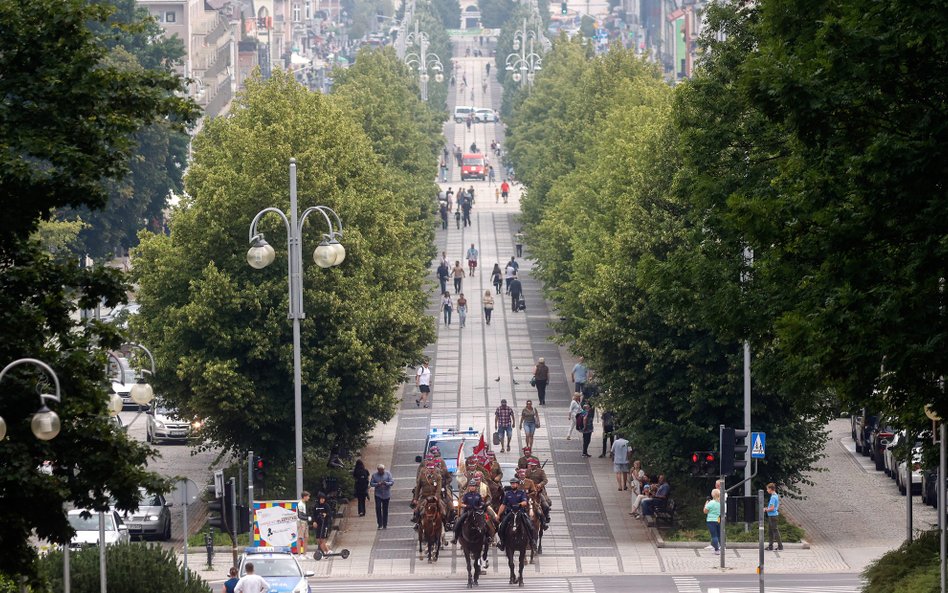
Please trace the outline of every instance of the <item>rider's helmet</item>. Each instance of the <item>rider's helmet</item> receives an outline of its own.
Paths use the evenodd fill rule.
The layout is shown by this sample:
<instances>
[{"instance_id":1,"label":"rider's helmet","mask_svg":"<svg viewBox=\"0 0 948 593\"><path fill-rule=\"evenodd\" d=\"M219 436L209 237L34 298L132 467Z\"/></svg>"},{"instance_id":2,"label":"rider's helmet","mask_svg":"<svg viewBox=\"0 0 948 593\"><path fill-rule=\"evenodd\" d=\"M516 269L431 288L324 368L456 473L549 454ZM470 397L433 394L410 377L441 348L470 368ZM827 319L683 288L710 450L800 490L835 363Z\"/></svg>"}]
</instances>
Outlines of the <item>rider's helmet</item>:
<instances>
[{"instance_id":1,"label":"rider's helmet","mask_svg":"<svg viewBox=\"0 0 948 593\"><path fill-rule=\"evenodd\" d=\"M524 446L522 450L525 454L529 455L532 451L532 448L528 446Z\"/></svg>"},{"instance_id":2,"label":"rider's helmet","mask_svg":"<svg viewBox=\"0 0 948 593\"><path fill-rule=\"evenodd\" d=\"M429 453L425 455L425 461L428 462L434 460L434 455L430 453Z\"/></svg>"},{"instance_id":3,"label":"rider's helmet","mask_svg":"<svg viewBox=\"0 0 948 593\"><path fill-rule=\"evenodd\" d=\"M520 479L516 477L514 477L510 479L510 484L513 485L520 485L521 483Z\"/></svg>"},{"instance_id":4,"label":"rider's helmet","mask_svg":"<svg viewBox=\"0 0 948 593\"><path fill-rule=\"evenodd\" d=\"M516 476L519 478L524 478L526 475L526 469L524 468L518 468L516 472Z\"/></svg>"},{"instance_id":5,"label":"rider's helmet","mask_svg":"<svg viewBox=\"0 0 948 593\"><path fill-rule=\"evenodd\" d=\"M479 488L480 484L479 480L475 478L468 481L468 488Z\"/></svg>"},{"instance_id":6,"label":"rider's helmet","mask_svg":"<svg viewBox=\"0 0 948 593\"><path fill-rule=\"evenodd\" d=\"M440 450L438 446L432 446L429 451L432 456L440 456Z\"/></svg>"},{"instance_id":7,"label":"rider's helmet","mask_svg":"<svg viewBox=\"0 0 948 593\"><path fill-rule=\"evenodd\" d=\"M493 451L488 451L487 456L488 454L488 458L492 459L496 459L496 453Z\"/></svg>"},{"instance_id":8,"label":"rider's helmet","mask_svg":"<svg viewBox=\"0 0 948 593\"><path fill-rule=\"evenodd\" d=\"M531 458L527 460L527 463L528 467L539 467L540 463L538 459L534 458L531 457Z\"/></svg>"}]
</instances>

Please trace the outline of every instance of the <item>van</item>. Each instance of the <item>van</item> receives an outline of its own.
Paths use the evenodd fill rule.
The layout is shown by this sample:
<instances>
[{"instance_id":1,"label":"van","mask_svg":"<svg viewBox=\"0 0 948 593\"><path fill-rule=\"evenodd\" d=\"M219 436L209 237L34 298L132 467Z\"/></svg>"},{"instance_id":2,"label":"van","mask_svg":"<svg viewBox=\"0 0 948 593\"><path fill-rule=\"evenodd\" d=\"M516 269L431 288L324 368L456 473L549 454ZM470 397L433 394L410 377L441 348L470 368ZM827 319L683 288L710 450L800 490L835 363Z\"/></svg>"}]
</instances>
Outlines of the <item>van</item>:
<instances>
[{"instance_id":1,"label":"van","mask_svg":"<svg viewBox=\"0 0 948 593\"><path fill-rule=\"evenodd\" d=\"M466 121L469 115L473 114L476 109L472 106L456 106L454 110L454 119L456 123L462 123Z\"/></svg>"},{"instance_id":2,"label":"van","mask_svg":"<svg viewBox=\"0 0 948 593\"><path fill-rule=\"evenodd\" d=\"M480 443L481 433L470 426L466 431L452 428L444 429L434 427L430 429L424 448L423 453L427 454L433 446L437 446L449 472L454 475L458 470L458 463L463 461L473 454L474 448ZM416 463L421 463L424 457L420 455L415 457Z\"/></svg>"},{"instance_id":3,"label":"van","mask_svg":"<svg viewBox=\"0 0 948 593\"><path fill-rule=\"evenodd\" d=\"M487 159L483 153L467 153L462 155L461 178L462 181L469 179L478 179L484 181L487 177Z\"/></svg>"}]
</instances>

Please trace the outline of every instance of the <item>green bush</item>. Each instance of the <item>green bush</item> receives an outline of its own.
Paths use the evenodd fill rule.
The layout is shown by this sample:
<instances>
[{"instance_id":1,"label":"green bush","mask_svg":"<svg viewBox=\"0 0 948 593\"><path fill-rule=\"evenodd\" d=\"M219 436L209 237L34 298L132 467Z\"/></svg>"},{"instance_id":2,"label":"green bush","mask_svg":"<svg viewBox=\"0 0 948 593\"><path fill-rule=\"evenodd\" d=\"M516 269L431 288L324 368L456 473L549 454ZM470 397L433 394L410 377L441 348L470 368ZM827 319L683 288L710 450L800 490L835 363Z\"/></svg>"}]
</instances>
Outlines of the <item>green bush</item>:
<instances>
[{"instance_id":1,"label":"green bush","mask_svg":"<svg viewBox=\"0 0 948 593\"><path fill-rule=\"evenodd\" d=\"M887 553L871 564L863 573L866 583L863 590L866 593L937 593L940 587L939 580L939 535L937 529L923 533L915 540Z\"/></svg>"},{"instance_id":2,"label":"green bush","mask_svg":"<svg viewBox=\"0 0 948 593\"><path fill-rule=\"evenodd\" d=\"M710 542L710 534L703 520L700 526L679 527L662 534L665 541L689 541ZM759 537L757 523L752 523L749 530L745 532L743 522L739 522L735 524L726 524L726 538L728 542L757 542ZM780 516L778 521L782 542L787 543L799 543L805 539L805 532L799 527L787 521L784 517ZM769 534L769 530L765 535Z\"/></svg>"},{"instance_id":3,"label":"green bush","mask_svg":"<svg viewBox=\"0 0 948 593\"><path fill-rule=\"evenodd\" d=\"M14 578L4 574L0 574L0 593L18 593L18 589L15 582Z\"/></svg>"},{"instance_id":4,"label":"green bush","mask_svg":"<svg viewBox=\"0 0 948 593\"><path fill-rule=\"evenodd\" d=\"M210 527L206 524L199 532L192 535L188 538L188 543L189 547L203 549L205 545L204 537ZM225 532L215 529L213 535L213 546L231 546L232 542L230 536ZM238 534L237 543L237 547L242 548L250 546L249 540L250 536L249 533Z\"/></svg>"},{"instance_id":5,"label":"green bush","mask_svg":"<svg viewBox=\"0 0 948 593\"><path fill-rule=\"evenodd\" d=\"M107 550L107 578L110 591L142 593L211 593L211 589L199 576L192 572L186 585L183 570L172 550L166 550L157 545L134 543L109 546ZM70 555L72 593L98 593L100 589L99 576L99 548L90 547ZM40 559L38 565L39 578L46 583L48 592L63 591L63 556L61 551L55 551Z\"/></svg>"}]
</instances>

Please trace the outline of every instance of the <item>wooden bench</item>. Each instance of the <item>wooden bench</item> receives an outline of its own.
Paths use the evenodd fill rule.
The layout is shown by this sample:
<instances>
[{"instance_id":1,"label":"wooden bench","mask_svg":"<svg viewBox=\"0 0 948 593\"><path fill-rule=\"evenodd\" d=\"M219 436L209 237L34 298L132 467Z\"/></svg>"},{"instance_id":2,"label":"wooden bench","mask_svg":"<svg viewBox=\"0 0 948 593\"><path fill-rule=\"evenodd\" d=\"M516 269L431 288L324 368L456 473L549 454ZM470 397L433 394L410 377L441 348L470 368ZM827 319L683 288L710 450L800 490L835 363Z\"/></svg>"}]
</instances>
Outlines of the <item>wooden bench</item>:
<instances>
[{"instance_id":1,"label":"wooden bench","mask_svg":"<svg viewBox=\"0 0 948 593\"><path fill-rule=\"evenodd\" d=\"M663 526L670 528L674 527L676 522L676 514L678 506L673 498L669 498L663 502L657 501L652 505L653 515L646 515L644 518L648 526L658 528Z\"/></svg>"}]
</instances>

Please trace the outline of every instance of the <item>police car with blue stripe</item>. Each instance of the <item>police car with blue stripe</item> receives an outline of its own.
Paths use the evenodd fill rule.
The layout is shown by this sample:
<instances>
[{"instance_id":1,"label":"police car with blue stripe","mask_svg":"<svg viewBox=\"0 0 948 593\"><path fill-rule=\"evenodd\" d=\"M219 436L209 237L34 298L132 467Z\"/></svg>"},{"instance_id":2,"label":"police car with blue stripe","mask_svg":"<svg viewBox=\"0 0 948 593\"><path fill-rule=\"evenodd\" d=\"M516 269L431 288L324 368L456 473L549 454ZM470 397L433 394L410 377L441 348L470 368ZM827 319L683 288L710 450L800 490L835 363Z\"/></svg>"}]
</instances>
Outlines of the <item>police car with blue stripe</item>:
<instances>
[{"instance_id":1,"label":"police car with blue stripe","mask_svg":"<svg viewBox=\"0 0 948 593\"><path fill-rule=\"evenodd\" d=\"M260 547L247 547L239 562L239 574L242 578L246 573L245 567L248 562L253 564L254 573L264 579L269 586L269 593L312 593L312 589L306 578L314 576L315 572L304 572L296 558L288 547Z\"/></svg>"},{"instance_id":2,"label":"police car with blue stripe","mask_svg":"<svg viewBox=\"0 0 948 593\"><path fill-rule=\"evenodd\" d=\"M444 429L437 427L432 427L427 436L423 454L428 454L432 447L438 447L441 456L451 474L457 473L459 456L462 464L464 460L472 454L481 437L481 432L470 427L466 430L452 428ZM415 458L416 463L420 463L424 459L422 454Z\"/></svg>"}]
</instances>

